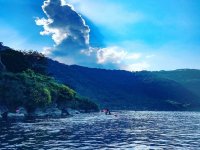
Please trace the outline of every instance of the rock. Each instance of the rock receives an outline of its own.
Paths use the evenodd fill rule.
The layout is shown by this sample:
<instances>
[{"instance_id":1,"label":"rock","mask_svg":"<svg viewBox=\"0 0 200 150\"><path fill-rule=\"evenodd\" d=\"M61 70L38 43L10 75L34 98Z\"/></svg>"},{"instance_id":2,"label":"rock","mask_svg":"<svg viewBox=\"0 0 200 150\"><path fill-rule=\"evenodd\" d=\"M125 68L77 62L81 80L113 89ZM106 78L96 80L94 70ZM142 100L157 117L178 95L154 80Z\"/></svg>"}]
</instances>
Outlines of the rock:
<instances>
[{"instance_id":1,"label":"rock","mask_svg":"<svg viewBox=\"0 0 200 150\"><path fill-rule=\"evenodd\" d=\"M65 117L70 115L67 109L63 108L62 111L62 116Z\"/></svg>"},{"instance_id":2,"label":"rock","mask_svg":"<svg viewBox=\"0 0 200 150\"><path fill-rule=\"evenodd\" d=\"M54 107L55 108L47 108L46 111L47 114L52 117L61 117L62 113L63 112L59 109Z\"/></svg>"},{"instance_id":3,"label":"rock","mask_svg":"<svg viewBox=\"0 0 200 150\"><path fill-rule=\"evenodd\" d=\"M5 112L1 114L1 115L3 119L7 119L8 112Z\"/></svg>"},{"instance_id":4,"label":"rock","mask_svg":"<svg viewBox=\"0 0 200 150\"><path fill-rule=\"evenodd\" d=\"M21 113L8 113L7 116L8 119L24 119L25 117L25 115Z\"/></svg>"},{"instance_id":5,"label":"rock","mask_svg":"<svg viewBox=\"0 0 200 150\"><path fill-rule=\"evenodd\" d=\"M20 114L24 114L24 116L27 116L28 114L27 110L23 107L19 107L16 111L16 113Z\"/></svg>"},{"instance_id":6,"label":"rock","mask_svg":"<svg viewBox=\"0 0 200 150\"><path fill-rule=\"evenodd\" d=\"M35 109L35 111L31 114L30 115L30 116L35 117L43 118L48 117L58 118L59 117L66 117L66 116L79 114L81 113L77 110L76 110L69 108L64 108L60 109L56 106L58 105L52 104L51 106L44 108L39 108Z\"/></svg>"},{"instance_id":7,"label":"rock","mask_svg":"<svg viewBox=\"0 0 200 150\"><path fill-rule=\"evenodd\" d=\"M9 112L8 108L6 106L2 105L0 105L0 118L9 119L24 119L28 114L25 108L23 107L19 107L16 111L16 113L13 113Z\"/></svg>"},{"instance_id":8,"label":"rock","mask_svg":"<svg viewBox=\"0 0 200 150\"><path fill-rule=\"evenodd\" d=\"M8 108L6 106L2 105L0 105L0 114L2 117L2 113L3 114L7 112L8 112Z\"/></svg>"},{"instance_id":9,"label":"rock","mask_svg":"<svg viewBox=\"0 0 200 150\"><path fill-rule=\"evenodd\" d=\"M62 111L56 107L54 107L50 106L52 107L42 108L37 108L31 115L31 116L36 117L43 117L41 118L46 117L61 117L62 113Z\"/></svg>"},{"instance_id":10,"label":"rock","mask_svg":"<svg viewBox=\"0 0 200 150\"><path fill-rule=\"evenodd\" d=\"M20 119L24 119L28 114L25 108L23 107L19 107L16 111L16 113L12 113L10 112L6 113L8 112L4 113L4 117L8 119L16 119L16 120Z\"/></svg>"},{"instance_id":11,"label":"rock","mask_svg":"<svg viewBox=\"0 0 200 150\"><path fill-rule=\"evenodd\" d=\"M30 114L31 116L36 117L45 117L49 115L45 112L45 110L40 108L36 108L34 112Z\"/></svg>"},{"instance_id":12,"label":"rock","mask_svg":"<svg viewBox=\"0 0 200 150\"><path fill-rule=\"evenodd\" d=\"M71 115L81 114L80 113L80 111L74 109L68 108L67 107L67 112Z\"/></svg>"}]
</instances>

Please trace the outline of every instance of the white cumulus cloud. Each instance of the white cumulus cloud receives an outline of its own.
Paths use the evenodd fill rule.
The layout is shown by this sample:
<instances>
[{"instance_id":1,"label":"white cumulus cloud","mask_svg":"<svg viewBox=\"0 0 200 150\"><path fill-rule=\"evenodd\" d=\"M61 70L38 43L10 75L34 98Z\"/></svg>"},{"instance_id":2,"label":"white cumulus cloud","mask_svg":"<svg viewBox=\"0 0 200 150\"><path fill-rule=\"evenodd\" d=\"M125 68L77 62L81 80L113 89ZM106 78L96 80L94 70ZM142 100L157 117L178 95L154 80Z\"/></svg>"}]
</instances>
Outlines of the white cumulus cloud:
<instances>
[{"instance_id":1,"label":"white cumulus cloud","mask_svg":"<svg viewBox=\"0 0 200 150\"><path fill-rule=\"evenodd\" d=\"M123 48L120 46L99 47L98 48L90 46L90 36L89 38L90 28L86 25L85 21L79 13L75 11L75 9L64 0L45 0L43 6L42 4L42 9L46 16L46 18L36 18L35 22L37 26L42 26L44 30L39 33L43 36L46 35L51 37L55 44L51 47L43 47L43 53L48 56L52 57L57 60L63 63L68 64L75 64L92 67L97 67L113 69L122 69L132 71L137 71L147 69L150 65L146 62L142 62L138 63L138 61L143 61L140 59L145 59L145 56L141 53L132 52ZM129 14L120 18L120 14L119 12L117 18L113 18L110 16L115 16L113 13L109 14L106 9L101 9L105 11L98 12L102 15L108 13L106 16L111 19L112 25L117 24L119 20L127 23L136 21L141 17L140 14L135 13ZM110 23L108 22L104 22L101 17L97 15L96 19L101 19L98 21L102 21L102 23ZM120 10L122 8L112 8L116 11ZM128 18L126 21L126 16Z\"/></svg>"},{"instance_id":2,"label":"white cumulus cloud","mask_svg":"<svg viewBox=\"0 0 200 150\"><path fill-rule=\"evenodd\" d=\"M56 45L57 46L61 45L62 43L62 47L66 46L65 50L78 50L86 48L88 48L89 40L89 34L90 30L88 26L85 23L80 14L77 13L72 6L68 5L62 0L46 0L43 5L42 8L44 12L46 15L47 19L43 18L38 18L35 20L37 25L42 26L43 26L44 30L44 31L40 32L41 35L51 35Z\"/></svg>"},{"instance_id":3,"label":"white cumulus cloud","mask_svg":"<svg viewBox=\"0 0 200 150\"><path fill-rule=\"evenodd\" d=\"M137 63L129 64L125 66L122 66L121 69L131 71L139 71L146 70L151 66L146 62L139 62Z\"/></svg>"},{"instance_id":4,"label":"white cumulus cloud","mask_svg":"<svg viewBox=\"0 0 200 150\"><path fill-rule=\"evenodd\" d=\"M113 46L114 47L110 47L99 49L97 52L97 60L99 64L111 63L118 64L128 61L134 60L133 61L140 59L142 56L142 54L138 53L132 53L128 52L122 48L121 47Z\"/></svg>"},{"instance_id":5,"label":"white cumulus cloud","mask_svg":"<svg viewBox=\"0 0 200 150\"><path fill-rule=\"evenodd\" d=\"M117 47L107 47L109 48L104 48L97 51L97 59L99 64L110 63L117 63L117 64L121 63L121 62L127 54L126 53L124 50Z\"/></svg>"}]
</instances>

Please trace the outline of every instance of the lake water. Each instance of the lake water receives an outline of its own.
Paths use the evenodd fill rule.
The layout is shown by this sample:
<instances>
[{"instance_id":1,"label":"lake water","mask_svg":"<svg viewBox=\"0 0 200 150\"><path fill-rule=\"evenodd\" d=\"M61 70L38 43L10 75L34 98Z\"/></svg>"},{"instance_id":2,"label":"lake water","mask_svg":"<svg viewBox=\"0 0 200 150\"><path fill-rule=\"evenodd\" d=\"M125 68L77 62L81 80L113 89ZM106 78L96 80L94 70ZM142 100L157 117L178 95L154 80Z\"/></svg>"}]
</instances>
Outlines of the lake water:
<instances>
[{"instance_id":1,"label":"lake water","mask_svg":"<svg viewBox=\"0 0 200 150\"><path fill-rule=\"evenodd\" d=\"M18 122L4 122L0 121L0 149L10 150L19 149L33 149L37 150L48 149L54 150L65 149L75 149L80 150L84 149L88 150L99 149L131 149L141 150L150 149L161 149L180 150L184 149L188 150L190 149L195 150L200 149L200 112L148 112L122 111L113 112L117 115L107 116L101 113L87 114L83 114L69 118L61 119L30 120Z\"/></svg>"}]
</instances>

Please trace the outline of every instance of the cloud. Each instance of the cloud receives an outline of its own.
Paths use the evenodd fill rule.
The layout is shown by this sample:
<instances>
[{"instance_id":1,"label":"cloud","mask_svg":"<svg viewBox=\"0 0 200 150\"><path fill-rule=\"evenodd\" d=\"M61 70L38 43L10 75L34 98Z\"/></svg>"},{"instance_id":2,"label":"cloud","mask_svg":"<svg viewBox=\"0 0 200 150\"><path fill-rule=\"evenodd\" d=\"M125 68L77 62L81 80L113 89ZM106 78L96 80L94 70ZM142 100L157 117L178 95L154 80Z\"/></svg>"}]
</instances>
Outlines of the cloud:
<instances>
[{"instance_id":1,"label":"cloud","mask_svg":"<svg viewBox=\"0 0 200 150\"><path fill-rule=\"evenodd\" d=\"M116 64L120 64L126 61L132 60L136 60L141 58L141 54L139 53L132 53L128 52L125 50L119 47L115 46L111 47L110 47L99 49L97 52L97 59L99 64L111 63Z\"/></svg>"},{"instance_id":2,"label":"cloud","mask_svg":"<svg viewBox=\"0 0 200 150\"><path fill-rule=\"evenodd\" d=\"M97 62L102 65L106 68L111 67L114 69L120 69L130 71L139 71L146 70L150 68L150 63L148 63L147 58L150 58L147 56L153 57L153 55L144 55L140 53L129 52L120 47L114 46L112 47L103 48L98 50L97 51Z\"/></svg>"},{"instance_id":3,"label":"cloud","mask_svg":"<svg viewBox=\"0 0 200 150\"><path fill-rule=\"evenodd\" d=\"M37 26L42 26L44 30L39 33L43 36L45 35L50 36L55 43L53 47L43 47L43 53L48 56L61 62L69 65L74 64L91 67L95 67L113 69L123 69L132 71L135 70L145 69L148 65L144 63L138 63L135 61L140 61L144 56L140 53L134 53L126 50L119 46L99 47L92 47L99 44L94 44L95 42L94 40L91 45L90 41L90 29L81 15L74 10L74 8L63 0L45 0L42 8L47 18L36 18L35 22ZM94 25L92 25L92 29L96 30Z\"/></svg>"},{"instance_id":4,"label":"cloud","mask_svg":"<svg viewBox=\"0 0 200 150\"><path fill-rule=\"evenodd\" d=\"M42 26L43 26L44 30L44 31L40 32L41 35L51 35L53 40L55 44L56 49L60 49L63 48L67 51L74 51L83 49L87 49L89 46L89 34L90 30L88 26L86 25L84 20L82 19L81 15L76 12L73 7L67 4L60 0L46 0L43 5L42 8L47 17L47 19L43 18L37 18L35 21L37 25Z\"/></svg>"},{"instance_id":5,"label":"cloud","mask_svg":"<svg viewBox=\"0 0 200 150\"><path fill-rule=\"evenodd\" d=\"M43 49L42 53L47 56L51 55L53 50L55 50L51 47L43 47Z\"/></svg>"},{"instance_id":6,"label":"cloud","mask_svg":"<svg viewBox=\"0 0 200 150\"><path fill-rule=\"evenodd\" d=\"M121 63L121 62L127 54L126 53L124 50L117 47L107 47L109 48L104 48L97 51L97 59L99 64L110 63L118 64Z\"/></svg>"},{"instance_id":7,"label":"cloud","mask_svg":"<svg viewBox=\"0 0 200 150\"><path fill-rule=\"evenodd\" d=\"M93 21L93 20L88 19L87 16L83 16L82 14L82 16L84 19L86 23L89 27L90 28L90 32L89 34L90 38L88 39L90 39L89 44L90 42L90 46L95 47L105 47L104 35L103 35L101 30L100 29Z\"/></svg>"},{"instance_id":8,"label":"cloud","mask_svg":"<svg viewBox=\"0 0 200 150\"><path fill-rule=\"evenodd\" d=\"M131 64L124 66L123 66L120 68L126 70L131 71L140 71L149 69L150 65L146 62L140 62L138 63Z\"/></svg>"}]
</instances>

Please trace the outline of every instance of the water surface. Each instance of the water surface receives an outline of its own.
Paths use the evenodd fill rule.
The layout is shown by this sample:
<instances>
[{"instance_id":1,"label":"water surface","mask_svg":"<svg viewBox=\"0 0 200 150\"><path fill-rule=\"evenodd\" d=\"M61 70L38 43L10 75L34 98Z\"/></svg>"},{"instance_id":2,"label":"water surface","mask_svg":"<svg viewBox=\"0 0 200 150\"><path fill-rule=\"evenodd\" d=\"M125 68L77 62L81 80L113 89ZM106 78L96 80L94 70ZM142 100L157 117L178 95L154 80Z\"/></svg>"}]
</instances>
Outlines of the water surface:
<instances>
[{"instance_id":1,"label":"water surface","mask_svg":"<svg viewBox=\"0 0 200 150\"><path fill-rule=\"evenodd\" d=\"M114 112L116 115L107 116L101 113L85 114L63 119L47 119L29 120L14 122L6 122L0 121L0 150L7 149L13 150L18 149L33 149L37 150L48 149L54 150L65 149L78 149L76 150L86 149L90 150L97 149L140 149L181 149L200 149L200 112L146 112L122 111L118 111Z\"/></svg>"}]
</instances>

